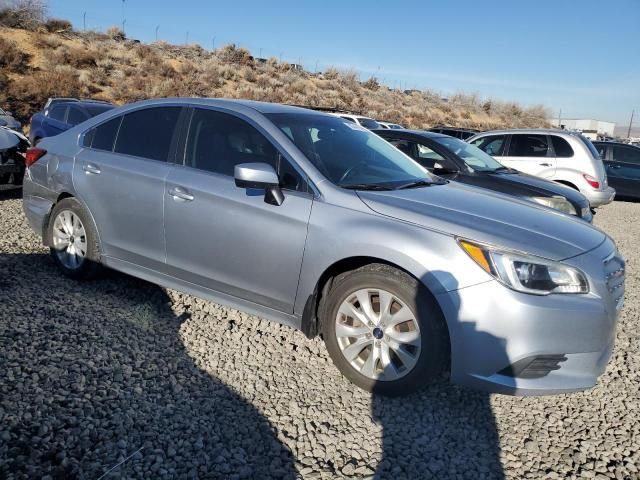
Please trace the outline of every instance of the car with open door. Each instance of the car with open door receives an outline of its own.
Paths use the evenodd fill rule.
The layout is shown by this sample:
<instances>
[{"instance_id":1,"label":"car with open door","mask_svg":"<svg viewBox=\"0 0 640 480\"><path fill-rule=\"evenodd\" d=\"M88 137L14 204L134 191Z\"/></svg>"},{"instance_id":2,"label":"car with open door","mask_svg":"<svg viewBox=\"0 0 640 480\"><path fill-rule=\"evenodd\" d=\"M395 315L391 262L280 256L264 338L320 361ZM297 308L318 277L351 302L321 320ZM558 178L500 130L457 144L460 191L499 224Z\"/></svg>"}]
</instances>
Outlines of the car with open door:
<instances>
[{"instance_id":1,"label":"car with open door","mask_svg":"<svg viewBox=\"0 0 640 480\"><path fill-rule=\"evenodd\" d=\"M82 123L27 150L22 207L32 228L43 240L60 272L71 279L86 280L96 276L103 266L301 329L309 338L321 334L332 360L347 379L367 390L393 396L413 391L446 373L456 383L510 394L547 394L591 388L611 357L617 317L623 302L625 264L612 239L587 223L527 201L439 178L371 131L345 119L305 109L261 102L195 98L150 100L121 107Z\"/></svg>"},{"instance_id":2,"label":"car with open door","mask_svg":"<svg viewBox=\"0 0 640 480\"><path fill-rule=\"evenodd\" d=\"M617 196L627 198L640 199L640 147L632 145L615 142L593 142L601 157L606 168L608 181L611 186L616 189Z\"/></svg>"},{"instance_id":3,"label":"car with open door","mask_svg":"<svg viewBox=\"0 0 640 480\"><path fill-rule=\"evenodd\" d=\"M589 222L594 218L587 199L579 192L563 185L525 174L504 166L495 159L473 145L453 137L428 131L412 130L373 130L379 135L401 150L430 171L445 179L492 190L534 202L580 218Z\"/></svg>"}]
</instances>

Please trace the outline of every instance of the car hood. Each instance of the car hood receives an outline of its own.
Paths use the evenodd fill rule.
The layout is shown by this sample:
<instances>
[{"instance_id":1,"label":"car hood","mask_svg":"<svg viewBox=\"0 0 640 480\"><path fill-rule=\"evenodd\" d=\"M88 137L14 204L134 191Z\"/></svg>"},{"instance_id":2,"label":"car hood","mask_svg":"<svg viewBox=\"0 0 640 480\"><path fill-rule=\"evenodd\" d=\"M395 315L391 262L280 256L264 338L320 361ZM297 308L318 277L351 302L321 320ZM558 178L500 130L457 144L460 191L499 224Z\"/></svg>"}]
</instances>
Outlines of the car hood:
<instances>
[{"instance_id":1,"label":"car hood","mask_svg":"<svg viewBox=\"0 0 640 480\"><path fill-rule=\"evenodd\" d=\"M558 195L567 198L572 204L584 207L588 206L588 200L579 192L569 187L547 180L541 178L518 172L501 172L487 174L495 181L503 184L507 184L518 190L518 194L530 196L549 196Z\"/></svg>"},{"instance_id":2,"label":"car hood","mask_svg":"<svg viewBox=\"0 0 640 480\"><path fill-rule=\"evenodd\" d=\"M560 260L575 256L595 248L605 240L606 234L585 222L517 198L452 182L445 185L435 185L429 187L389 191L358 191L359 198L371 209L380 214L460 237L513 249L554 260Z\"/></svg>"},{"instance_id":3,"label":"car hood","mask_svg":"<svg viewBox=\"0 0 640 480\"><path fill-rule=\"evenodd\" d=\"M21 127L20 122L19 122L13 117L12 116L0 115L0 121L1 119L0 125L5 125L10 128L15 129L17 129Z\"/></svg>"}]
</instances>

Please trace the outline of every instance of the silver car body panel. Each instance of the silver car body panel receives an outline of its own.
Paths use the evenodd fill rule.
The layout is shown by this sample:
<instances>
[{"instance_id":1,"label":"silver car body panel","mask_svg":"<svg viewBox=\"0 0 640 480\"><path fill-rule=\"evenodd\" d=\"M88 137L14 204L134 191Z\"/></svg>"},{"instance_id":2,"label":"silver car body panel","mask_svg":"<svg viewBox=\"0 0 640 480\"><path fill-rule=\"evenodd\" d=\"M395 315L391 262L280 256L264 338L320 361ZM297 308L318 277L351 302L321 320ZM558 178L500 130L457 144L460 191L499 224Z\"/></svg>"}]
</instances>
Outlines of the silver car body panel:
<instances>
[{"instance_id":1,"label":"silver car body panel","mask_svg":"<svg viewBox=\"0 0 640 480\"><path fill-rule=\"evenodd\" d=\"M356 258L387 262L403 269L426 285L440 304L446 319L451 343L451 378L455 382L504 393L537 394L584 389L593 385L610 355L617 313L604 286L603 258L615 254L615 245L604 233L586 223L512 197L454 183L402 191L362 192L342 189L330 183L281 131L262 114L268 112L318 112L257 102L201 99L149 101L111 110L38 145L49 152L28 169L24 183L24 211L33 229L43 237L50 209L61 196L74 196L86 206L95 221L103 250L102 262L113 268L176 289L299 328L307 302L314 295L323 274L336 263ZM310 193L285 191L285 201L281 206L266 204L261 196L235 186L234 179L185 167L128 157L128 165L119 154L99 153L79 146L84 131L107 119L142 106L162 104L198 105L234 114L258 128L310 181ZM530 295L510 290L477 266L457 244L458 236L558 260L579 267L588 278L592 291L585 295ZM517 379L496 373L516 360L540 353L566 354L568 359L560 369L540 379ZM187 188L192 200L176 199L169 193L176 186ZM102 172L97 175L84 169L90 162Z\"/></svg>"}]
</instances>

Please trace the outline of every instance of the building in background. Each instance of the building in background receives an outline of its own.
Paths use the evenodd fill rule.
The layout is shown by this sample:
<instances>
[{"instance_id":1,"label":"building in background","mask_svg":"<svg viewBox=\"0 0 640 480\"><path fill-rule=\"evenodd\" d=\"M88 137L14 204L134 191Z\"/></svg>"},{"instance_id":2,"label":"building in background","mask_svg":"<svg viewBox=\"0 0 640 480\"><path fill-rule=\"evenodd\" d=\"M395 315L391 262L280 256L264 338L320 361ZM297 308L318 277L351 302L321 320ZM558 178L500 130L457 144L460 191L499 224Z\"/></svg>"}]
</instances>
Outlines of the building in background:
<instances>
[{"instance_id":1,"label":"building in background","mask_svg":"<svg viewBox=\"0 0 640 480\"><path fill-rule=\"evenodd\" d=\"M580 131L585 136L593 140L606 137L614 137L614 131L616 124L612 122L608 122L591 119L572 119L560 118L560 125L558 125L558 118L548 120L553 126L570 130Z\"/></svg>"}]
</instances>

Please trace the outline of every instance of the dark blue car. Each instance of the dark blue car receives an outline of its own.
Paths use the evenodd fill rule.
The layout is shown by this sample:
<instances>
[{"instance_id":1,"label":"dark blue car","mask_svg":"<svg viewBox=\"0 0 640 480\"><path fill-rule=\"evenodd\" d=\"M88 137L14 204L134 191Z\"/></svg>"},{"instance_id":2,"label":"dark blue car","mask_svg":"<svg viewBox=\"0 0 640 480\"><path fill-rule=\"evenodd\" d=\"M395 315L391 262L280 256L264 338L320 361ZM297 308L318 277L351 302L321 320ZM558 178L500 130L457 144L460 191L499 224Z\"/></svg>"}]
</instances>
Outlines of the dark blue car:
<instances>
[{"instance_id":1,"label":"dark blue car","mask_svg":"<svg viewBox=\"0 0 640 480\"><path fill-rule=\"evenodd\" d=\"M57 135L86 120L113 108L115 106L107 102L92 100L81 100L70 98L56 98L49 99L42 111L32 115L29 136L32 145L36 144L43 138Z\"/></svg>"}]
</instances>

